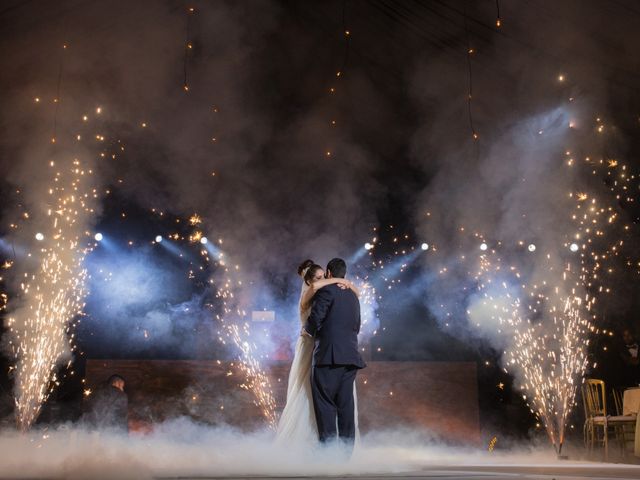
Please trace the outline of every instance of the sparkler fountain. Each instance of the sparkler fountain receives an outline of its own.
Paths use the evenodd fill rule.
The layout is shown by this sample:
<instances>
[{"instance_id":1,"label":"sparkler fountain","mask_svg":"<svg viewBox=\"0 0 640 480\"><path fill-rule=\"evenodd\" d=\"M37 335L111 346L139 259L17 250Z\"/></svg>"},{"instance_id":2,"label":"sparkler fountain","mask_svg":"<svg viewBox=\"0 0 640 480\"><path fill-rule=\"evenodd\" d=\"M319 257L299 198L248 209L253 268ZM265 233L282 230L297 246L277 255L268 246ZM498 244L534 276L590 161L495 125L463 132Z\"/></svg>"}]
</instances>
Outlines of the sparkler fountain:
<instances>
[{"instance_id":1,"label":"sparkler fountain","mask_svg":"<svg viewBox=\"0 0 640 480\"><path fill-rule=\"evenodd\" d=\"M588 365L589 334L594 331L589 312L592 300L583 301L575 289L565 292L566 283L571 276L570 264L560 275L560 281L551 287L545 280L541 286L515 283L523 278L514 267L507 269L513 278L506 280L501 272L500 261L488 262L488 256L495 255L494 251L480 256L484 278L480 287L483 292L483 306L496 313L489 314L498 327L499 331L509 337L508 346L504 353L505 371L515 374L520 380L523 397L532 412L543 425L558 455L562 454L568 417L575 403L576 392ZM503 276L501 284L496 293L492 286L494 276ZM549 262L545 267L551 280L555 270Z\"/></svg>"},{"instance_id":2,"label":"sparkler fountain","mask_svg":"<svg viewBox=\"0 0 640 480\"><path fill-rule=\"evenodd\" d=\"M567 236L564 244L551 248L529 273L522 273L512 262L508 264L495 249L484 249L479 258L479 268L475 277L483 300L468 310L470 318L478 317L481 321L486 320L508 338L508 346L504 353L505 370L515 374L520 380L523 397L533 413L544 426L557 454L561 456L567 422L575 403L576 394L589 364L590 337L598 332L594 310L597 295L610 292L604 272L611 273L615 271L613 261L620 256L624 245L623 236L629 232L629 225L624 225L621 232L615 231L620 215L613 202L610 206L598 201L593 194L570 192L569 197L573 207L570 217L573 233ZM609 168L603 178L619 177L610 182L616 202L633 201L626 193L630 179L636 178L623 167L617 175L612 171L618 166L617 162L593 162L587 157L584 163L594 176L600 174L603 168ZM567 165L574 166L574 161L570 158ZM487 245L481 235L475 236Z\"/></svg>"},{"instance_id":3,"label":"sparkler fountain","mask_svg":"<svg viewBox=\"0 0 640 480\"><path fill-rule=\"evenodd\" d=\"M229 342L236 347L238 353L237 365L246 379L239 387L252 392L255 398L254 402L261 410L269 428L275 429L277 424L276 409L276 404L269 378L263 366L266 356L261 354L252 336L252 329L246 320L247 312L243 305L242 294L242 289L244 282L241 276L240 266L230 267L227 263L224 252L215 247L211 246L209 241L197 227L203 222L199 215L195 214L190 217L189 222L195 229L189 236L190 243L199 243L203 245L200 253L205 263L215 262L218 268L209 282L214 285L216 296L221 304L221 311L214 316L220 327L218 334L218 341L225 345Z\"/></svg>"},{"instance_id":4,"label":"sparkler fountain","mask_svg":"<svg viewBox=\"0 0 640 480\"><path fill-rule=\"evenodd\" d=\"M97 197L97 191L91 184L92 169L84 166L78 159L73 159L69 165L62 161L60 167L52 160L49 165L53 181L47 193L46 224L41 247L34 255L38 265L33 273L25 273L22 281L18 309L13 311L7 321L11 336L9 343L15 357L15 414L18 428L23 431L28 430L40 413L42 406L58 383L57 370L62 361L67 361L67 368L71 365L70 355L73 348L74 335L72 331L74 324L84 305L86 271L83 266L83 261L90 248L90 233L86 231L86 226L94 211L94 201Z\"/></svg>"}]
</instances>

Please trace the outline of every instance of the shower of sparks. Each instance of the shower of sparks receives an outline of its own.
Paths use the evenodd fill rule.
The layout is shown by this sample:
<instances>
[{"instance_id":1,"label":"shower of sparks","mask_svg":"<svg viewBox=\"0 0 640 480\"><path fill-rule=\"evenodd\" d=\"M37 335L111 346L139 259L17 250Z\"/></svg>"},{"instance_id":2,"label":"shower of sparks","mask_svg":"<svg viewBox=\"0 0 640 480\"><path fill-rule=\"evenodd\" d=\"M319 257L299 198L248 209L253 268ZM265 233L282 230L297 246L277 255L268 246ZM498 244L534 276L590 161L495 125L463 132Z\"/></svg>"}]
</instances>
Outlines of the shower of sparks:
<instances>
[{"instance_id":1,"label":"shower of sparks","mask_svg":"<svg viewBox=\"0 0 640 480\"><path fill-rule=\"evenodd\" d=\"M490 317L490 323L498 328L498 332L511 338L503 358L506 372L515 373L520 380L523 398L531 410L545 427L549 437L557 452L561 453L568 416L575 404L576 392L588 365L589 334L595 331L590 310L594 299L575 286L576 277L568 263L563 271L559 272L549 254L540 269L545 272L545 279L537 283L527 284L515 267L504 267L495 250L480 255L480 269L476 277L483 298L479 305L472 306L469 312L471 318L475 318L479 311L485 322Z\"/></svg>"},{"instance_id":2,"label":"shower of sparks","mask_svg":"<svg viewBox=\"0 0 640 480\"><path fill-rule=\"evenodd\" d=\"M640 274L636 226L640 218L629 218L636 210L635 204L639 190L638 175L630 172L628 166L616 159L586 157L578 162L570 151L566 151L566 168L580 169L566 199L558 199L558 205L568 205L567 228L559 232L552 244L538 245L522 240L513 245L486 238L476 231L471 238L463 225L459 229L462 245L472 244L452 260L447 258L437 269L442 281L454 270L454 281L460 273L461 290L470 302L466 317L474 326L504 340L503 362L505 372L513 374L522 392L522 397L547 433L557 452L561 452L569 415L576 405L576 395L590 362L589 356L592 336L602 333L597 327L599 298L612 293L612 286L621 279L615 276L625 268ZM441 303L440 307L445 321L455 318L459 305Z\"/></svg>"},{"instance_id":3,"label":"shower of sparks","mask_svg":"<svg viewBox=\"0 0 640 480\"><path fill-rule=\"evenodd\" d=\"M367 279L363 279L356 277L354 284L358 290L360 295L359 298L361 305L361 329L365 331L368 329L369 325L373 324L376 319L375 315L376 315L375 311L377 307L376 292L375 288Z\"/></svg>"},{"instance_id":4,"label":"shower of sparks","mask_svg":"<svg viewBox=\"0 0 640 480\"><path fill-rule=\"evenodd\" d=\"M523 399L544 426L557 452L561 452L569 414L575 406L577 389L583 379L589 363L588 352L591 336L597 333L595 308L597 296L612 292L609 285L619 264L636 268L639 262L624 247L632 243L624 240L631 234L630 225L621 223L621 206L635 201L631 189L637 189L636 175L629 174L626 167L613 160L592 161L586 157L585 164L591 174L596 176L597 183L591 190L568 194L574 201L570 216L573 231L557 249L538 260L536 278L527 281L517 268L502 260L495 248L483 253L475 279L483 298L480 307L491 324L496 325L499 333L511 336L512 341L504 354L505 371L520 374ZM602 200L598 199L604 183L613 194L613 198ZM577 250L569 248L574 244L578 246ZM477 235L478 241L485 241Z\"/></svg>"},{"instance_id":5,"label":"shower of sparks","mask_svg":"<svg viewBox=\"0 0 640 480\"><path fill-rule=\"evenodd\" d=\"M277 420L275 411L276 405L269 379L263 368L258 356L256 353L257 347L255 343L250 342L251 335L251 331L248 323L244 322L241 327L236 324L229 324L227 328L234 343L241 351L239 366L247 379L246 383L241 384L240 387L252 392L256 396L255 404L260 407L271 429L275 429L277 424Z\"/></svg>"},{"instance_id":6,"label":"shower of sparks","mask_svg":"<svg viewBox=\"0 0 640 480\"><path fill-rule=\"evenodd\" d=\"M245 381L239 386L253 393L255 398L254 402L261 410L270 428L276 429L276 405L271 384L268 376L263 367L265 356L258 353L257 345L252 339L252 331L247 321L246 323L247 312L239 306L239 295L235 292L242 287L242 281L232 278L232 274L237 274L237 270L228 268L222 260L219 265L224 269L224 277L221 283L217 287L217 296L222 302L222 314L216 315L216 319L220 322L219 341L225 345L230 340L239 351L238 365L245 377Z\"/></svg>"},{"instance_id":7,"label":"shower of sparks","mask_svg":"<svg viewBox=\"0 0 640 480\"><path fill-rule=\"evenodd\" d=\"M433 244L418 242L407 233L400 233L394 224L381 227L374 227L371 233L372 237L363 244L363 249L349 261L348 277L352 279L360 294L361 313L362 323L359 337L361 353L367 352L371 338L376 336L385 331L387 327L380 328L379 309L385 298L391 299L394 294L402 295L406 293L401 289L406 279L405 274L421 255L429 255L438 250ZM382 352L383 348L378 345L376 352Z\"/></svg>"},{"instance_id":8,"label":"shower of sparks","mask_svg":"<svg viewBox=\"0 0 640 480\"><path fill-rule=\"evenodd\" d=\"M268 358L259 352L259 348L252 338L252 331L249 324L246 320L247 312L241 304L240 293L244 283L241 278L240 265L229 266L224 253L218 250L211 252L206 248L201 248L200 253L203 260L206 264L216 263L217 271L209 281L216 290L216 297L221 304L221 312L214 317L219 323L218 340L224 345L231 343L236 347L239 353L237 364L246 379L239 387L253 393L255 399L254 403L260 408L270 428L275 430L277 422L275 399L270 381L263 365ZM202 236L202 232L196 231L189 236L190 243L198 242ZM203 222L198 216L194 214L189 223L194 226ZM190 279L194 271L189 271ZM218 240L219 245L223 242Z\"/></svg>"},{"instance_id":9,"label":"shower of sparks","mask_svg":"<svg viewBox=\"0 0 640 480\"><path fill-rule=\"evenodd\" d=\"M17 425L23 431L27 430L37 418L43 404L58 384L57 369L63 359L67 358L74 347L74 335L72 331L84 305L86 271L83 266L83 260L89 250L90 235L82 227L94 212L92 205L98 191L87 184L93 172L83 167L76 158L68 170L62 169L56 172L55 163L51 162L53 182L48 192L49 196L48 223L43 244L35 256L39 259L39 265L35 273L25 275L21 284L20 309L12 313L7 322L11 335L10 345L15 357L15 400ZM69 360L67 368L72 364Z\"/></svg>"}]
</instances>

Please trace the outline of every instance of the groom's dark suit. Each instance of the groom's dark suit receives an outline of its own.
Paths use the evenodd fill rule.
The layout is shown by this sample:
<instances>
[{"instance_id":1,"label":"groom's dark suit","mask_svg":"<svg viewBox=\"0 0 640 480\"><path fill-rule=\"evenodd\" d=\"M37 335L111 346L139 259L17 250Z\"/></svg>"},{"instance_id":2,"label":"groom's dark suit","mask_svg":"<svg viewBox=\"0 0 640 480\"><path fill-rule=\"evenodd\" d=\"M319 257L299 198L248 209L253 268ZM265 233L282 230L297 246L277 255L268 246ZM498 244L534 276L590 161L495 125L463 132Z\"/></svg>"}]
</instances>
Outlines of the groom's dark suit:
<instances>
[{"instance_id":1,"label":"groom's dark suit","mask_svg":"<svg viewBox=\"0 0 640 480\"><path fill-rule=\"evenodd\" d=\"M315 337L315 342L311 383L314 405L320 440L324 442L336 438L336 416L337 418L338 437L351 445L355 437L354 398L353 387L357 370L366 367L359 353L357 336L361 326L360 305L357 296L349 289L342 289L336 285L330 285L319 290L314 297L310 315L305 326L306 332Z\"/></svg>"}]
</instances>

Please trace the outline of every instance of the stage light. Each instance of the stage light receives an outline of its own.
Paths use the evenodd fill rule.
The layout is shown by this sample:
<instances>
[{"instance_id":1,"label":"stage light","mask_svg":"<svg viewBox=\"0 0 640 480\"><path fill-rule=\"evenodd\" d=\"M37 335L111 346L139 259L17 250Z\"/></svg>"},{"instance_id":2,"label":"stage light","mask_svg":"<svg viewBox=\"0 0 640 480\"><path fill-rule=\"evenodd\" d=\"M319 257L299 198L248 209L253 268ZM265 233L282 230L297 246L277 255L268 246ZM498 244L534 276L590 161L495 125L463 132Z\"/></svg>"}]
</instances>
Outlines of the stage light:
<instances>
[{"instance_id":1,"label":"stage light","mask_svg":"<svg viewBox=\"0 0 640 480\"><path fill-rule=\"evenodd\" d=\"M103 240L103 234L99 232L97 233L96 233L94 237L96 241L100 242L101 241Z\"/></svg>"},{"instance_id":2,"label":"stage light","mask_svg":"<svg viewBox=\"0 0 640 480\"><path fill-rule=\"evenodd\" d=\"M208 241L207 237L203 237L205 236L201 237L200 242L202 244L207 244L208 242Z\"/></svg>"},{"instance_id":3,"label":"stage light","mask_svg":"<svg viewBox=\"0 0 640 480\"><path fill-rule=\"evenodd\" d=\"M428 250L429 248L429 244L425 243L422 243L421 245L421 249L424 251Z\"/></svg>"},{"instance_id":4,"label":"stage light","mask_svg":"<svg viewBox=\"0 0 640 480\"><path fill-rule=\"evenodd\" d=\"M534 244L529 244L528 247L529 252L534 252L536 249L536 245Z\"/></svg>"},{"instance_id":5,"label":"stage light","mask_svg":"<svg viewBox=\"0 0 640 480\"><path fill-rule=\"evenodd\" d=\"M155 238L155 242L158 243L162 242L163 238L161 235L157 235Z\"/></svg>"},{"instance_id":6,"label":"stage light","mask_svg":"<svg viewBox=\"0 0 640 480\"><path fill-rule=\"evenodd\" d=\"M44 240L44 235L41 233L39 232L35 234L35 236L36 240L40 241Z\"/></svg>"},{"instance_id":7,"label":"stage light","mask_svg":"<svg viewBox=\"0 0 640 480\"><path fill-rule=\"evenodd\" d=\"M572 243L569 248L573 252L577 252L579 250L579 246L575 243Z\"/></svg>"},{"instance_id":8,"label":"stage light","mask_svg":"<svg viewBox=\"0 0 640 480\"><path fill-rule=\"evenodd\" d=\"M364 245L365 250L369 250L373 249L374 245L368 242Z\"/></svg>"},{"instance_id":9,"label":"stage light","mask_svg":"<svg viewBox=\"0 0 640 480\"><path fill-rule=\"evenodd\" d=\"M482 251L486 251L488 249L488 245L486 243L482 243L480 246L480 250Z\"/></svg>"}]
</instances>

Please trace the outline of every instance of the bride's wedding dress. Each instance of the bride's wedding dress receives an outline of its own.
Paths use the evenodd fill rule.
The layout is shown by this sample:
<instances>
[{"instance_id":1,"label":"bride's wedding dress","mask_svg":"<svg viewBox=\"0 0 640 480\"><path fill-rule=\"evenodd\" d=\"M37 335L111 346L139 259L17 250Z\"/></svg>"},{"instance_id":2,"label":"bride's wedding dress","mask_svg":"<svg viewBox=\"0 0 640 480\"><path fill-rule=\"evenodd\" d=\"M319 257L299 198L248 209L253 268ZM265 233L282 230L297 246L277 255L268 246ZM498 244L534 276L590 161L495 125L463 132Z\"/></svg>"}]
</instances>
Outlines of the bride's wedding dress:
<instances>
[{"instance_id":1,"label":"bride's wedding dress","mask_svg":"<svg viewBox=\"0 0 640 480\"><path fill-rule=\"evenodd\" d=\"M296 344L294 356L289 374L286 404L279 421L276 436L276 443L315 443L319 441L311 390L311 378L312 358L314 347L314 339L306 336L299 336ZM303 282L299 306L301 327L305 325L310 313L310 308L302 309L302 299L309 286ZM358 427L358 415L356 391L356 387L354 382L354 388L356 436L356 442L359 436Z\"/></svg>"}]
</instances>

